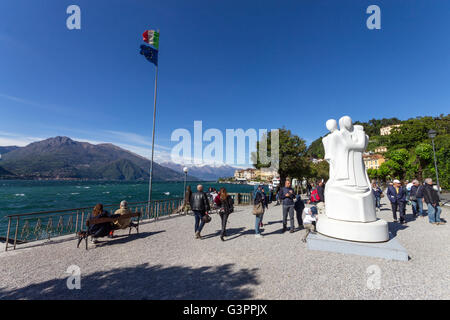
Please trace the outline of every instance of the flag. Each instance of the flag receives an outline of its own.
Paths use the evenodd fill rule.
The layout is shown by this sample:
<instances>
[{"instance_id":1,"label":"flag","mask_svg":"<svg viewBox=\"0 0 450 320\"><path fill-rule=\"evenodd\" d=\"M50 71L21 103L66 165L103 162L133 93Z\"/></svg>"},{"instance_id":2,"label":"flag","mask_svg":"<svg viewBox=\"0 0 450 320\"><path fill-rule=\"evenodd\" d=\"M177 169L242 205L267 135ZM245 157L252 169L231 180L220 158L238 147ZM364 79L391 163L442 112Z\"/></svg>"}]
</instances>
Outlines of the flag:
<instances>
[{"instance_id":1,"label":"flag","mask_svg":"<svg viewBox=\"0 0 450 320\"><path fill-rule=\"evenodd\" d=\"M143 41L149 44L154 46L158 51L159 48L159 32L158 32L154 30L145 30L143 34Z\"/></svg>"},{"instance_id":2,"label":"flag","mask_svg":"<svg viewBox=\"0 0 450 320\"><path fill-rule=\"evenodd\" d=\"M147 60L151 62L157 66L158 64L158 50L146 45L141 45L140 48L141 48L140 53L142 55L144 55Z\"/></svg>"}]
</instances>

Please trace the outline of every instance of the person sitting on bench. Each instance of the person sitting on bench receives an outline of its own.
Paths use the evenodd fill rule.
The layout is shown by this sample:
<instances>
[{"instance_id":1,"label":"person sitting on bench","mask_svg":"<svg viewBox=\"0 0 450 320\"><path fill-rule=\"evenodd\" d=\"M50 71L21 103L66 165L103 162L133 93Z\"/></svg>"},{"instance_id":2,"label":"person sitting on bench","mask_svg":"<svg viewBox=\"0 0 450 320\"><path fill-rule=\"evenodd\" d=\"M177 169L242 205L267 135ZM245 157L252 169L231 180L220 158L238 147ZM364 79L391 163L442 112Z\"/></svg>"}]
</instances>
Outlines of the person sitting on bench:
<instances>
[{"instance_id":1,"label":"person sitting on bench","mask_svg":"<svg viewBox=\"0 0 450 320\"><path fill-rule=\"evenodd\" d=\"M113 229L109 232L109 237L113 237L114 230L129 228L131 222L131 218L123 218L125 219L120 219L114 222ZM128 209L128 205L127 201L123 200L120 204L120 208L114 212L114 216L112 217L119 216L126 214L131 214L131 212L129 208Z\"/></svg>"},{"instance_id":2,"label":"person sitting on bench","mask_svg":"<svg viewBox=\"0 0 450 320\"><path fill-rule=\"evenodd\" d=\"M92 235L91 236L91 242L95 243L97 242L97 238L107 236L113 228L112 224L110 222L106 222L104 223L100 223L89 226L88 234ZM89 218L90 219L103 218L107 218L111 217L108 211L104 210L103 209L103 205L101 204L97 204L94 208L92 213Z\"/></svg>"}]
</instances>

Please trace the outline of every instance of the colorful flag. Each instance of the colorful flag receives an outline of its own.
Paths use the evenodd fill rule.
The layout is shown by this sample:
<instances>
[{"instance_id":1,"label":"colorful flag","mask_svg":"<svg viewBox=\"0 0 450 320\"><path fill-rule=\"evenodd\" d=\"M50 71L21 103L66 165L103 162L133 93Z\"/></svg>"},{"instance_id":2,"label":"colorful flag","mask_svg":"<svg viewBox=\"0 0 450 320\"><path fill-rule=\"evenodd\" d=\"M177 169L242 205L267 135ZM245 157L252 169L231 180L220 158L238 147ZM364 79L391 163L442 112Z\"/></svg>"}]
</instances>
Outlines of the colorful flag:
<instances>
[{"instance_id":1,"label":"colorful flag","mask_svg":"<svg viewBox=\"0 0 450 320\"><path fill-rule=\"evenodd\" d=\"M141 48L140 53L142 55L144 55L147 60L151 62L157 66L158 64L158 50L146 45L141 45L140 48Z\"/></svg>"},{"instance_id":2,"label":"colorful flag","mask_svg":"<svg viewBox=\"0 0 450 320\"><path fill-rule=\"evenodd\" d=\"M154 46L157 49L159 49L159 32L158 32L154 30L146 30L143 34L143 41L149 44Z\"/></svg>"}]
</instances>

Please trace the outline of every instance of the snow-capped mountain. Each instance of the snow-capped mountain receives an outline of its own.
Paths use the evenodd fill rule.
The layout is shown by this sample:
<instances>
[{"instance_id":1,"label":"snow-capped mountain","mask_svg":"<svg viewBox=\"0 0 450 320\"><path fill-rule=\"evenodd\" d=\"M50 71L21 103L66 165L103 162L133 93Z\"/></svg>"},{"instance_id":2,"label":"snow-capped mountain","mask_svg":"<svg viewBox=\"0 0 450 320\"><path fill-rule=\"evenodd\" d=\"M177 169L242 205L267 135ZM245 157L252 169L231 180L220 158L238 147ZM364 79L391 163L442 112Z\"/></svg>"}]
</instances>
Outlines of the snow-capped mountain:
<instances>
[{"instance_id":1,"label":"snow-capped mountain","mask_svg":"<svg viewBox=\"0 0 450 320\"><path fill-rule=\"evenodd\" d=\"M188 167L189 171L188 172L189 175L194 176L202 180L207 181L215 181L220 178L229 177L234 176L234 173L237 168L227 165L211 165L207 164L201 165L187 165L179 164L172 162L164 162L159 164L175 171L182 172L184 167Z\"/></svg>"}]
</instances>

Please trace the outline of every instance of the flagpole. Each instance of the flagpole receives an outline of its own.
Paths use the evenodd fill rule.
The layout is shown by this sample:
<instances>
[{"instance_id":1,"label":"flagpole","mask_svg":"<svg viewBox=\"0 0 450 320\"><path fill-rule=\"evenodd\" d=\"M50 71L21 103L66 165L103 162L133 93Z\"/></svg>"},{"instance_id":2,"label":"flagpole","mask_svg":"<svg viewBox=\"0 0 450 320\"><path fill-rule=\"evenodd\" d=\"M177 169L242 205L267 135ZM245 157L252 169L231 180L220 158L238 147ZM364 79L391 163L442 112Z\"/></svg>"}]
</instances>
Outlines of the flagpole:
<instances>
[{"instance_id":1,"label":"flagpole","mask_svg":"<svg viewBox=\"0 0 450 320\"><path fill-rule=\"evenodd\" d=\"M158 70L158 66L156 63L155 76L154 98L153 123L152 136L152 146L151 159L149 176L149 186L148 201L149 219L150 217L150 210L152 194L152 184L153 168L154 152L155 130L156 109L157 93L157 84ZM158 28L158 32L159 34L159 30ZM159 49L158 47L158 51L159 53Z\"/></svg>"}]
</instances>

